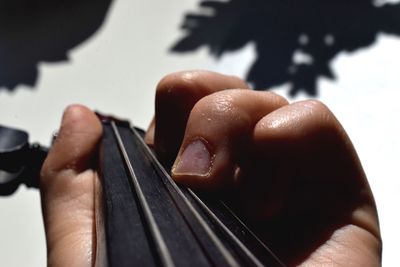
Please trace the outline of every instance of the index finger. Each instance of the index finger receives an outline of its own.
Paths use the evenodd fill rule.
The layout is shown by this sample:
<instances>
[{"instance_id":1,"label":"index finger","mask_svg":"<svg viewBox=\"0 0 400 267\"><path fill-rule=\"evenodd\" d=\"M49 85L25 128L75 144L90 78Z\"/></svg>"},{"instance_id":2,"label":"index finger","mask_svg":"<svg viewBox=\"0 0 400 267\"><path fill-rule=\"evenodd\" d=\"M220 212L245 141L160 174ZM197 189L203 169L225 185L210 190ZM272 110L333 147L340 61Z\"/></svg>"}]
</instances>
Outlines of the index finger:
<instances>
[{"instance_id":1,"label":"index finger","mask_svg":"<svg viewBox=\"0 0 400 267\"><path fill-rule=\"evenodd\" d=\"M245 82L237 77L223 75L218 73L207 71L187 71L185 72L179 72L171 74L163 78L158 84L156 93L155 114L155 119L150 128L146 137L147 143L154 144L156 153L159 158L164 165L170 167L174 161L182 141L187 122L190 112L195 104L204 97L218 91L229 89L248 89L249 87ZM151 135L154 128L154 137Z\"/></svg>"}]
</instances>

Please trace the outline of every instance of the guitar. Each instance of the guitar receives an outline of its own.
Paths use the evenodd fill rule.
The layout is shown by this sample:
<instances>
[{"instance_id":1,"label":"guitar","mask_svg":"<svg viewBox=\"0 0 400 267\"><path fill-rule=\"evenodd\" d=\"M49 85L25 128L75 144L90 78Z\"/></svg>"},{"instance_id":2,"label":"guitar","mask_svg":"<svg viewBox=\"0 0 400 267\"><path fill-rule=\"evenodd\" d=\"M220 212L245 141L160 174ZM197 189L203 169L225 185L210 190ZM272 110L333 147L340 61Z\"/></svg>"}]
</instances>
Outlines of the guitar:
<instances>
[{"instance_id":1,"label":"guitar","mask_svg":"<svg viewBox=\"0 0 400 267\"><path fill-rule=\"evenodd\" d=\"M98 169L101 179L101 202L95 205L101 208L96 209L96 266L233 266L285 266L278 258L246 225L225 202L210 195L199 193L175 183L157 159L151 149L143 141L143 131L131 126L129 122L98 114L103 126L103 134L100 150ZM22 182L30 187L38 187L38 179L41 166L47 154L48 149L37 144L29 145L28 134L23 131L0 126L0 195L12 194Z\"/></svg>"}]
</instances>

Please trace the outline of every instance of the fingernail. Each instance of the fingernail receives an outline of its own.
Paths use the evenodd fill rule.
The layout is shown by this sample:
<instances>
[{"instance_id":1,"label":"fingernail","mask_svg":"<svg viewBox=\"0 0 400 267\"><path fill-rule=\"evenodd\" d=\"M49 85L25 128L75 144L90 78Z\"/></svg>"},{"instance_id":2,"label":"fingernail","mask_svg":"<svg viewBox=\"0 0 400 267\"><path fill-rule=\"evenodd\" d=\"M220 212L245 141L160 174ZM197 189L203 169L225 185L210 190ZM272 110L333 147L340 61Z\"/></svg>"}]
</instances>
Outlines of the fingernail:
<instances>
[{"instance_id":1,"label":"fingernail","mask_svg":"<svg viewBox=\"0 0 400 267\"><path fill-rule=\"evenodd\" d=\"M194 141L188 145L177 159L174 164L172 171L174 175L194 175L205 176L210 172L211 168L211 164L212 158L210 153L204 141L199 139Z\"/></svg>"}]
</instances>

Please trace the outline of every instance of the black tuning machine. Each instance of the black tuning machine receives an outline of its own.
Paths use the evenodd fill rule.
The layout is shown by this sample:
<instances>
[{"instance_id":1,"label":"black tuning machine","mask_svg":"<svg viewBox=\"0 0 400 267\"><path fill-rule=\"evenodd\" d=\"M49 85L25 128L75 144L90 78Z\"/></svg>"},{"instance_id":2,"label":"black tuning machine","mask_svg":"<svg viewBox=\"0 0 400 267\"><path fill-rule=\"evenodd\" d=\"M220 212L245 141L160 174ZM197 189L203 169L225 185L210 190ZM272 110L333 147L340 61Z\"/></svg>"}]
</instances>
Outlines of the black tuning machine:
<instances>
[{"instance_id":1,"label":"black tuning machine","mask_svg":"<svg viewBox=\"0 0 400 267\"><path fill-rule=\"evenodd\" d=\"M24 131L3 126L0 125L0 196L5 196L13 194L18 188L20 184L24 184L28 187L39 188L39 176L41 167L48 152L48 148L42 146L36 143L32 144L29 143L29 137L28 133Z\"/></svg>"}]
</instances>

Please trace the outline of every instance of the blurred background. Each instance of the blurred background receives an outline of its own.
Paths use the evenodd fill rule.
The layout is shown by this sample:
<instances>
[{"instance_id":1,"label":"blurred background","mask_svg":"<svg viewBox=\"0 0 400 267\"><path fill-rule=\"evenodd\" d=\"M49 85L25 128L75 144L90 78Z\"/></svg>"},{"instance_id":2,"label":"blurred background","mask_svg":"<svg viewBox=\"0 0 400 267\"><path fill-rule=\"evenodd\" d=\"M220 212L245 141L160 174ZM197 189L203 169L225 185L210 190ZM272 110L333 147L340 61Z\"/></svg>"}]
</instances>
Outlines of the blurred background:
<instances>
[{"instance_id":1,"label":"blurred background","mask_svg":"<svg viewBox=\"0 0 400 267\"><path fill-rule=\"evenodd\" d=\"M294 101L314 97L326 103L345 127L359 154L377 202L384 245L383 256L384 266L399 266L397 247L400 237L398 205L400 201L399 157L400 147L399 105L400 91L400 1L372 1L262 0L203 1L193 0L69 0L2 0L0 4L0 124L25 129L30 133L30 140L48 146L52 134L58 127L63 109L71 103L82 103L93 109L127 118L140 127L146 128L153 116L155 87L160 78L171 72L189 69L207 69L242 77L256 88L270 89ZM0 196L0 252L1 266L45 266L46 252L38 191L21 186L12 196Z\"/></svg>"}]
</instances>

